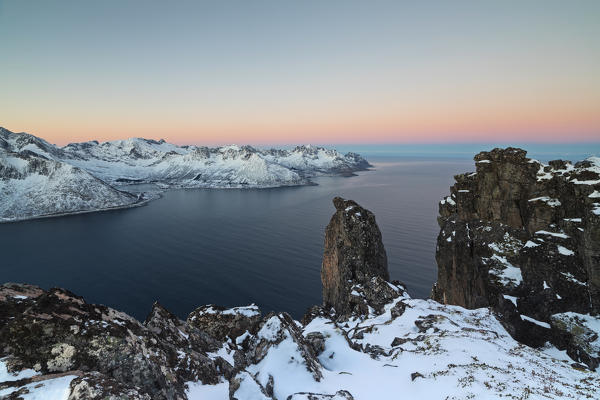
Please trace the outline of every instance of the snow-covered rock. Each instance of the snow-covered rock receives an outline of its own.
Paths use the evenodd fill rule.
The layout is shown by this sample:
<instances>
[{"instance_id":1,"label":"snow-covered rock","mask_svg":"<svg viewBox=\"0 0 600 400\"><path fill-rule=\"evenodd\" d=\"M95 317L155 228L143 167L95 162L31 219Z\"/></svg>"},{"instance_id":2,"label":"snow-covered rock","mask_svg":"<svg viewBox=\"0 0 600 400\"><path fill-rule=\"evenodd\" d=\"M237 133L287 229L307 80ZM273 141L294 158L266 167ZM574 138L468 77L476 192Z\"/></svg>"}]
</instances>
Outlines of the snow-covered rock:
<instances>
[{"instance_id":1,"label":"snow-covered rock","mask_svg":"<svg viewBox=\"0 0 600 400\"><path fill-rule=\"evenodd\" d=\"M447 399L496 398L561 399L597 398L600 374L585 369L550 344L536 350L513 339L488 308L468 310L458 306L443 305L434 301L409 298L404 287L390 284L398 295L378 313L373 309L365 315L357 315L341 320L324 310L304 325L283 314L270 314L262 318L260 329L238 344L227 338L220 352L211 352L198 341L178 334L177 330L194 335L193 328L182 321L173 324L175 331L147 328L104 307L77 302L78 298L69 298L61 292L44 293L36 297L30 297L16 309L14 296L4 296L3 307L10 303L11 314L28 310L19 318L0 317L0 336L4 342L0 354L0 395L27 390L34 398L67 399L68 393L80 393L80 398L101 398L116 393L129 398L173 399L306 399L373 400L396 399L399 393L408 398ZM71 368L59 380L47 369L48 361L57 356L50 351L58 342L69 342L77 350L71 359ZM598 319L577 315L586 326L585 337L598 337ZM323 338L322 348L317 353L310 343L316 334ZM6 290L19 293L19 286L0 287L0 295ZM571 322L575 317L558 315L555 320ZM18 330L31 333L18 338L9 333ZM153 327L161 316L153 311ZM81 373L82 368L92 368L93 373ZM48 317L39 323L42 309ZM95 321L105 318L105 328ZM37 327L41 330L36 334L28 330ZM94 397L82 396L89 391L93 391Z\"/></svg>"},{"instance_id":2,"label":"snow-covered rock","mask_svg":"<svg viewBox=\"0 0 600 400\"><path fill-rule=\"evenodd\" d=\"M514 147L483 152L475 156L476 173L455 175L456 182L450 190L455 203L440 201L438 222L440 226L436 256L438 267L438 280L433 290L433 297L440 302L469 308L490 307L499 315L504 325L516 340L531 346L544 346L547 341L568 352L571 357L593 369L600 365L598 350L584 344L586 340L593 340L593 334L581 339L582 327L572 321L582 321L584 317L570 321L556 316L571 314L600 316L600 219L597 213L596 195L600 187L600 158L592 157L574 164L561 160L550 161L547 165L526 157L526 151Z\"/></svg>"}]
</instances>

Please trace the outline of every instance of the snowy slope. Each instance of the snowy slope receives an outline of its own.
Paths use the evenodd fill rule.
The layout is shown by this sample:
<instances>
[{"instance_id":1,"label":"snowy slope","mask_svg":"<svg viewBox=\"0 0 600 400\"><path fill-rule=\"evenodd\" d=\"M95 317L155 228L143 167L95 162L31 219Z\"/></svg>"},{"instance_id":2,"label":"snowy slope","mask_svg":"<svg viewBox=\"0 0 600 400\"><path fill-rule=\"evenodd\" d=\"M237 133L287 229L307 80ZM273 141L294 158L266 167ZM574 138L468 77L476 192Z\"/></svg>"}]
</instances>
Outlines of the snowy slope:
<instances>
[{"instance_id":1,"label":"snowy slope","mask_svg":"<svg viewBox=\"0 0 600 400\"><path fill-rule=\"evenodd\" d=\"M20 153L9 152L0 148L0 221L7 221L67 213L93 211L117 207L123 207L132 205L138 202L138 197L118 190L78 168L59 161L50 160L26 150Z\"/></svg>"},{"instance_id":2,"label":"snowy slope","mask_svg":"<svg viewBox=\"0 0 600 400\"><path fill-rule=\"evenodd\" d=\"M3 149L7 151L20 153L23 152L31 152L48 159L59 160L65 156L65 154L61 149L54 145L49 143L43 139L37 137L33 135L25 133L14 133L4 128L0 127L0 149Z\"/></svg>"},{"instance_id":3,"label":"snowy slope","mask_svg":"<svg viewBox=\"0 0 600 400\"><path fill-rule=\"evenodd\" d=\"M410 299L404 287L388 284L398 295L386 305L380 314L373 311L364 316L339 321L321 311L304 325L281 313L264 315L258 331L226 339L218 351L205 353L211 361L238 366L230 380L223 375L214 384L203 384L201 379L187 381L185 393L189 400L221 399L260 400L288 399L297 400L394 400L399 398L416 399L600 399L600 374L583 368L553 346L537 349L520 344L512 338L488 308L469 310L456 306L444 305L431 300ZM28 388L30 398L66 400L71 390L67 385L82 371L65 371L61 377L51 374L43 375L26 367L8 372L4 361L0 358L0 396ZM132 337L131 328L142 340L144 335L177 343L179 357L184 361L195 344L188 340L194 330L182 321L166 322L159 331L160 337L152 336L139 323L122 313L107 309L102 321L104 332ZM240 314L251 317L258 313L257 307L217 310L208 307L207 312L231 317ZM188 360L169 372L188 375L196 367ZM113 391L114 380L95 387L104 394ZM598 334L600 318L587 316L589 326ZM152 362L167 363L158 353ZM363 296L360 285L355 285L356 296ZM18 384L12 385L19 378L31 378ZM81 331L79 340L85 340L86 331ZM132 394L133 399L151 398ZM88 318L85 312L76 312L82 318ZM84 353L87 347L81 346L76 351ZM65 363L79 362L65 357ZM80 323L71 319L66 325ZM139 351L149 352L143 345ZM88 321L85 326L98 322Z\"/></svg>"},{"instance_id":4,"label":"snowy slope","mask_svg":"<svg viewBox=\"0 0 600 400\"><path fill-rule=\"evenodd\" d=\"M351 153L343 155L334 150L310 146L299 146L292 150L261 150L248 146L226 146L214 148L191 146L178 146L167 142L136 138L100 143L96 141L70 144L61 148L35 136L25 133L14 133L0 127L0 220L8 221L47 215L88 211L127 206L139 202L137 197L116 189L115 186L132 183L157 183L164 187L259 188L310 184L310 177L323 174L347 174L368 168L368 162L357 154Z\"/></svg>"},{"instance_id":5,"label":"snowy slope","mask_svg":"<svg viewBox=\"0 0 600 400\"><path fill-rule=\"evenodd\" d=\"M399 297L385 307L385 311L379 315L372 313L366 317L337 321L327 316L317 317L301 328L305 338L318 334L325 338L324 348L318 357L322 378L317 380L308 368L299 346L290 335L277 344L272 346L258 364L251 365L237 375L243 383L234 395L239 399L271 399L264 395L264 388L272 386L274 399L330 399L337 393L336 399L375 399L379 400L404 398L415 399L492 399L503 398L562 399L599 398L600 374L572 367L573 361L562 352L551 346L540 350L525 346L512 339L488 308L468 310L461 307L444 305L431 300L411 299L399 285ZM227 381L215 386L189 382L188 399L219 398L217 393L227 393ZM283 336L277 331L286 330L273 319L274 324L267 322L257 334L272 338ZM231 355L236 346L230 343Z\"/></svg>"}]
</instances>

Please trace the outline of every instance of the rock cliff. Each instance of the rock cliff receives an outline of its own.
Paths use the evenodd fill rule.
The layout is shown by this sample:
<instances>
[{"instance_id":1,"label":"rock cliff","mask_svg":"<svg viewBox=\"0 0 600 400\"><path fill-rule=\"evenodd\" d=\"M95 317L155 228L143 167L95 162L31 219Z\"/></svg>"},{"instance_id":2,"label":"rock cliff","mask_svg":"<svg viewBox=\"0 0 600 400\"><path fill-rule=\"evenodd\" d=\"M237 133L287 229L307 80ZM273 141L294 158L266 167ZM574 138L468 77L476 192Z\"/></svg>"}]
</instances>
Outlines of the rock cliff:
<instances>
[{"instance_id":1,"label":"rock cliff","mask_svg":"<svg viewBox=\"0 0 600 400\"><path fill-rule=\"evenodd\" d=\"M600 159L593 157L575 164L561 160L552 161L547 165L527 157L524 149L508 148L478 153L475 157L476 171L455 176L456 183L450 188L451 194L440 202L438 222L441 228L437 243L438 280L432 291L432 297L442 303L459 305L467 308L492 307L513 337L526 344L536 346L551 342L568 351L570 356L594 369L600 363L600 341L588 332L590 325L596 324L600 306Z\"/></svg>"},{"instance_id":2,"label":"rock cliff","mask_svg":"<svg viewBox=\"0 0 600 400\"><path fill-rule=\"evenodd\" d=\"M324 306L333 308L338 315L344 316L358 307L362 313L366 313L365 305L357 293L373 286L376 282L389 280L389 276L386 253L382 241L382 237L373 214L353 201L335 197L333 201L336 211L332 217L326 229L323 259L321 273Z\"/></svg>"}]
</instances>

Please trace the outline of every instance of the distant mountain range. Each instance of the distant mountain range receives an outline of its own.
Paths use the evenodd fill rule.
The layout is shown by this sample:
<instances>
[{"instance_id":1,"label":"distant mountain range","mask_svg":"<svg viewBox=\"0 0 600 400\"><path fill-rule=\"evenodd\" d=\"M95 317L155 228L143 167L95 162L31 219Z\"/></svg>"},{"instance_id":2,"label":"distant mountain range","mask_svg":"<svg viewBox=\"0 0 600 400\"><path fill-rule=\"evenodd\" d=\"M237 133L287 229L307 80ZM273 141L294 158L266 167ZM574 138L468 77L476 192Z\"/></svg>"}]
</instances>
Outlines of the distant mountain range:
<instances>
[{"instance_id":1,"label":"distant mountain range","mask_svg":"<svg viewBox=\"0 0 600 400\"><path fill-rule=\"evenodd\" d=\"M100 143L96 141L69 144L63 147L59 147L31 134L15 133L0 127L0 221L10 221L69 213L85 212L138 205L148 200L148 196L132 194L117 188L125 184L138 183L154 183L163 188L261 188L311 184L310 178L320 175L349 175L356 171L367 169L370 165L364 158L355 153L341 154L335 150L312 146L299 146L291 150L262 150L247 146L227 146L212 148L200 146L179 146L165 142L140 138L135 138Z\"/></svg>"}]
</instances>

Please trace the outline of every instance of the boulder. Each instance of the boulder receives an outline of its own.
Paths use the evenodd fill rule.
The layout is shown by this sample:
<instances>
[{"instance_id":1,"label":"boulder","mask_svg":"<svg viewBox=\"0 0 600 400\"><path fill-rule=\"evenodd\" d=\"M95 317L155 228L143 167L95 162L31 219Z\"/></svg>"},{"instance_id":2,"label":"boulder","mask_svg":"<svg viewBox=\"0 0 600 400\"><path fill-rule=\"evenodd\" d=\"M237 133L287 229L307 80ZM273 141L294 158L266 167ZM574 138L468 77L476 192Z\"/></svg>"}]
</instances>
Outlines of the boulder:
<instances>
[{"instance_id":1,"label":"boulder","mask_svg":"<svg viewBox=\"0 0 600 400\"><path fill-rule=\"evenodd\" d=\"M195 327L202 331L207 333L219 341L225 341L228 339L234 339L246 332L255 333L258 325L261 319L261 314L259 309L256 305L252 305L227 309L223 307L212 305L208 305L197 308L187 318L188 325Z\"/></svg>"}]
</instances>

